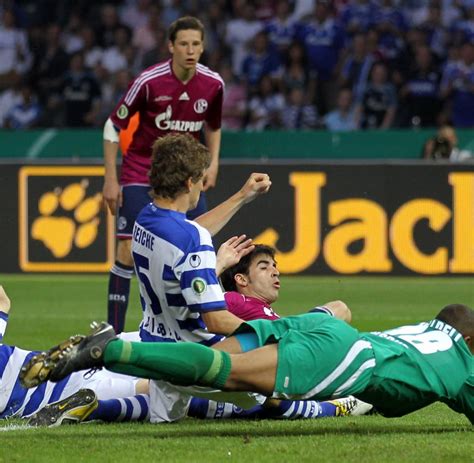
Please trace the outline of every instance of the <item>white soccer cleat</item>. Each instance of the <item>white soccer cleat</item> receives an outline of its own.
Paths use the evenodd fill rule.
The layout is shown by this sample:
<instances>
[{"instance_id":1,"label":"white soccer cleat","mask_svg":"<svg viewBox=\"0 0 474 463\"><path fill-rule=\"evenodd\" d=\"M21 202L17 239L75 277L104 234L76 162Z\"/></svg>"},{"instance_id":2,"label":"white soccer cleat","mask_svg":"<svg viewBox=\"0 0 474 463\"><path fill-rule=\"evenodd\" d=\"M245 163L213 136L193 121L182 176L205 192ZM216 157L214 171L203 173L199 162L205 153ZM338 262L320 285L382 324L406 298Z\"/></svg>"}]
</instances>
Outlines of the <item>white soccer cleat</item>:
<instances>
[{"instance_id":1,"label":"white soccer cleat","mask_svg":"<svg viewBox=\"0 0 474 463\"><path fill-rule=\"evenodd\" d=\"M369 413L373 410L373 405L367 403L360 400L353 396L347 396L349 397L341 398L329 401L330 403L334 404L337 408L336 416L360 416L365 415Z\"/></svg>"}]
</instances>

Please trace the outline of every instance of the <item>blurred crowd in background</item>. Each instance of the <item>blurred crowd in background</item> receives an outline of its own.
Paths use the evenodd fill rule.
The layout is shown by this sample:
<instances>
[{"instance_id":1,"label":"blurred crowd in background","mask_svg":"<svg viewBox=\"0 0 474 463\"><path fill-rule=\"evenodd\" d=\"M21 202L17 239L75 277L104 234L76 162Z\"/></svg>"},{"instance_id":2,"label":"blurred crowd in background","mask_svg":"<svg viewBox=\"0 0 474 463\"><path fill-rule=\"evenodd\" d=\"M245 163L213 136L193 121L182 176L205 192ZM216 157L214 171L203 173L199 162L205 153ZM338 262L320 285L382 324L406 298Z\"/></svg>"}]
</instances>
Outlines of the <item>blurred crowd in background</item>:
<instances>
[{"instance_id":1,"label":"blurred crowd in background","mask_svg":"<svg viewBox=\"0 0 474 463\"><path fill-rule=\"evenodd\" d=\"M189 14L201 19L206 28L205 49L201 62L221 74L226 83L223 120L225 130L314 129L341 130L434 127L449 123L459 128L474 128L474 0L354 0L350 1L306 0L115 0L104 2L89 0L0 0L0 127L19 129L38 127L101 127L132 79L145 68L168 58L167 27L178 17Z\"/></svg>"}]
</instances>

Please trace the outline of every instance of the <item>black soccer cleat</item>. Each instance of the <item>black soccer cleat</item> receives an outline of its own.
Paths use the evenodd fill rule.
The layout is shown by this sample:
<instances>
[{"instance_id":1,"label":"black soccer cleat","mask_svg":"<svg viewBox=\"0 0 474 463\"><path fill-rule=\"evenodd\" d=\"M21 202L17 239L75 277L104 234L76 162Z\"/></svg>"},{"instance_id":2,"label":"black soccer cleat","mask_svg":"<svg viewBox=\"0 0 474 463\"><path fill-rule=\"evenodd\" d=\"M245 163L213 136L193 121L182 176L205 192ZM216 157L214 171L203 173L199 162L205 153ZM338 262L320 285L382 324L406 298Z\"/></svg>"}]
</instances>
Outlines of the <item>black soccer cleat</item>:
<instances>
[{"instance_id":1,"label":"black soccer cleat","mask_svg":"<svg viewBox=\"0 0 474 463\"><path fill-rule=\"evenodd\" d=\"M21 368L19 376L21 385L26 388L30 388L35 387L44 382L49 380L51 372L54 367L59 360L63 352L71 346L79 344L84 338L85 336L77 335L71 337L54 347L45 352L41 352L35 355Z\"/></svg>"},{"instance_id":2,"label":"black soccer cleat","mask_svg":"<svg viewBox=\"0 0 474 463\"><path fill-rule=\"evenodd\" d=\"M66 424L73 424L83 422L98 406L98 402L97 397L94 391L90 389L81 389L74 394L60 401L47 405L33 415L28 418L28 425L33 426L43 426L54 427Z\"/></svg>"},{"instance_id":3,"label":"black soccer cleat","mask_svg":"<svg viewBox=\"0 0 474 463\"><path fill-rule=\"evenodd\" d=\"M46 381L58 382L73 372L82 370L99 368L103 367L103 356L106 345L112 340L117 338L112 326L104 322L98 323L94 321L91 325L92 331L88 336L74 336L49 350L34 356L26 365L22 367L20 374L20 382L25 388L30 388Z\"/></svg>"}]
</instances>

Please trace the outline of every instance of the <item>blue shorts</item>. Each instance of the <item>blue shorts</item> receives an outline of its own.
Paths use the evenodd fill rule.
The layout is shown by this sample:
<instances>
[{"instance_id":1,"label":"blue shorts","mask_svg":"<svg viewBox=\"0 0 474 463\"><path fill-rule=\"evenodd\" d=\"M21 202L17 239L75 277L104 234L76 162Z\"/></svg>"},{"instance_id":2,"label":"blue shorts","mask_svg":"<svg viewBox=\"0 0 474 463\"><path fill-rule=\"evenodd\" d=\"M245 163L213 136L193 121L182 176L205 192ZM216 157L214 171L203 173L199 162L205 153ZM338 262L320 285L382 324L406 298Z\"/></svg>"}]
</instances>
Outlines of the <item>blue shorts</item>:
<instances>
[{"instance_id":1,"label":"blue shorts","mask_svg":"<svg viewBox=\"0 0 474 463\"><path fill-rule=\"evenodd\" d=\"M119 209L117 217L117 239L131 239L135 220L143 207L150 203L152 199L150 195L151 187L143 185L126 185L122 187L122 205ZM187 218L192 220L206 212L207 208L206 198L204 193L201 194L197 207L187 213Z\"/></svg>"}]
</instances>

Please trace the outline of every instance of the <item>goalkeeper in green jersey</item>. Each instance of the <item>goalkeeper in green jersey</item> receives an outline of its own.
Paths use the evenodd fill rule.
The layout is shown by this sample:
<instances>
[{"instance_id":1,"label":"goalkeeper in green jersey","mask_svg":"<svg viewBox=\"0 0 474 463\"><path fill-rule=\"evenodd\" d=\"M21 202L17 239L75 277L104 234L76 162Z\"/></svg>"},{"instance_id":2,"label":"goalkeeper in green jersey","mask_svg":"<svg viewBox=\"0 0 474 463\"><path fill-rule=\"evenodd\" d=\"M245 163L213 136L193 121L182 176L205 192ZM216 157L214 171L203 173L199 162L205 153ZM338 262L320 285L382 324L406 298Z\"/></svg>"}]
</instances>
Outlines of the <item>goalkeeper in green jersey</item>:
<instances>
[{"instance_id":1,"label":"goalkeeper in green jersey","mask_svg":"<svg viewBox=\"0 0 474 463\"><path fill-rule=\"evenodd\" d=\"M433 320L382 332L362 333L342 321L320 312L284 318L274 321L256 320L242 324L233 335L212 348L194 343L134 343L117 339L111 326L105 323L93 324L93 332L88 336L74 336L48 351L37 355L23 368L20 378L24 386L32 387L47 380L58 381L73 371L103 366L113 371L141 377L164 380L181 385L201 385L229 391L254 391L270 397L293 399L328 399L352 395L375 406L380 413L388 417L401 416L438 401L445 403L453 410L465 414L474 425L474 311L465 305L453 304L443 308Z\"/></svg>"}]
</instances>

